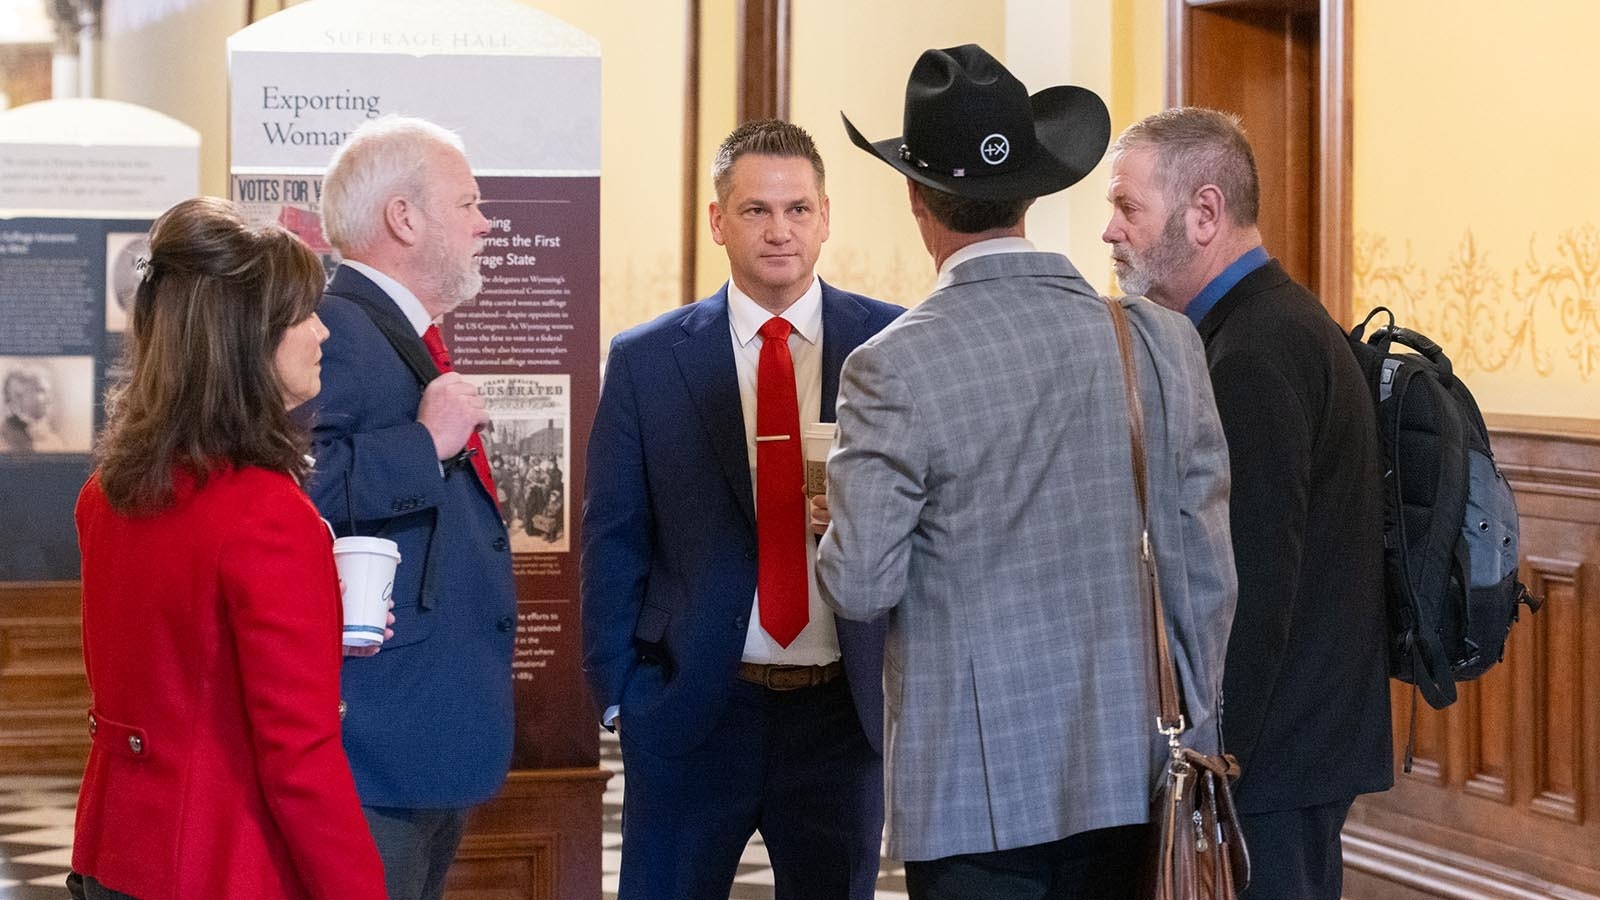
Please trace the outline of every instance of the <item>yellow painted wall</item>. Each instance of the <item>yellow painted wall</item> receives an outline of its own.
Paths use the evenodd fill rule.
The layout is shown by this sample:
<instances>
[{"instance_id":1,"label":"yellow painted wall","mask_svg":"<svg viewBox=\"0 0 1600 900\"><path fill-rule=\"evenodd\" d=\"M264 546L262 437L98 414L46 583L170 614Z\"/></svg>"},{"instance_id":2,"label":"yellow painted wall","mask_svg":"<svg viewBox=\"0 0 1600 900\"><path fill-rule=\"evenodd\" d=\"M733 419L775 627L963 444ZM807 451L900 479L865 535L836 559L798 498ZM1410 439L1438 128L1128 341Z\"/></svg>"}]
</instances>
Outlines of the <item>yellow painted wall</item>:
<instances>
[{"instance_id":1,"label":"yellow painted wall","mask_svg":"<svg viewBox=\"0 0 1600 900\"><path fill-rule=\"evenodd\" d=\"M904 177L851 145L838 119L841 109L873 141L901 134L905 81L918 55L927 48L978 42L1015 70L1032 91L1063 82L1095 89L1112 106L1114 130L1161 108L1165 66L1162 0L1076 0L1066 7L1053 0L953 0L852 3L845 0L808 0L794 5L791 119L813 131L827 164L833 231L818 267L822 276L842 287L908 305L918 302L931 286L935 273L909 214ZM1061 195L1041 201L1029 214L1030 234L1043 249L1067 253L1097 288L1110 288L1108 252L1099 240L1107 210L1103 200L1106 175L1103 167Z\"/></svg>"},{"instance_id":2,"label":"yellow painted wall","mask_svg":"<svg viewBox=\"0 0 1600 900\"><path fill-rule=\"evenodd\" d=\"M617 332L678 306L682 290L682 220L679 212L687 201L683 187L683 134L688 36L686 4L681 0L631 0L597 3L590 0L537 0L526 4L558 17L596 37L602 53L601 278L601 332L603 348Z\"/></svg>"},{"instance_id":3,"label":"yellow painted wall","mask_svg":"<svg viewBox=\"0 0 1600 900\"><path fill-rule=\"evenodd\" d=\"M1094 3L1072 3L1071 55L1085 62L1074 65L1071 82L1096 90L1107 103L1111 116L1112 140L1131 123L1165 108L1166 48L1166 5L1164 0L1100 0ZM1069 212L1068 256L1091 283L1103 292L1115 291L1109 248L1100 238L1111 212L1105 198L1110 163L1104 162L1082 182L1066 192Z\"/></svg>"},{"instance_id":4,"label":"yellow painted wall","mask_svg":"<svg viewBox=\"0 0 1600 900\"><path fill-rule=\"evenodd\" d=\"M164 4L166 14L128 30L107 30L102 43L100 86L103 97L147 106L182 121L201 132L200 189L206 195L226 196L228 188L227 153L228 138L226 37L246 24L244 5L228 0L196 0Z\"/></svg>"},{"instance_id":5,"label":"yellow painted wall","mask_svg":"<svg viewBox=\"0 0 1600 900\"><path fill-rule=\"evenodd\" d=\"M1064 8L1055 0L888 0L867 4L833 0L794 2L791 117L816 134L828 165L834 231L818 267L825 277L846 287L907 304L919 301L933 281L933 270L909 216L903 178L850 145L838 120L841 108L874 140L900 133L905 77L922 49L977 41L1014 66L1033 90L1067 81L1093 88L1108 100L1116 130L1161 106L1165 56L1163 0L1075 0ZM736 0L701 0L700 120L694 197L682 185L687 3L655 0L522 0L590 32L602 46L602 339L673 307L680 301L683 208L695 207L695 284L699 296L713 291L727 276L726 257L710 238L704 212L712 196L707 172L716 144L735 124ZM226 193L227 94L224 41L243 23L243 6L229 0L171 0L168 14L135 30L106 35L103 81L105 95L153 107L197 127L203 134L201 186L206 193ZM1043 201L1030 217L1030 229L1045 249L1067 252L1097 287L1110 288L1106 250L1097 240L1105 218L1103 170L1060 196ZM258 13L277 1L257 0ZM1016 59L1007 59L1008 43L1014 43Z\"/></svg>"},{"instance_id":6,"label":"yellow painted wall","mask_svg":"<svg viewBox=\"0 0 1600 900\"><path fill-rule=\"evenodd\" d=\"M728 279L726 251L712 240L709 229L709 205L715 194L710 177L711 162L719 143L736 127L738 54L737 45L737 9L735 0L701 0L700 92L696 207L696 297L709 296Z\"/></svg>"},{"instance_id":7,"label":"yellow painted wall","mask_svg":"<svg viewBox=\"0 0 1600 900\"><path fill-rule=\"evenodd\" d=\"M850 144L839 117L842 109L871 141L901 134L905 86L909 71L923 49L976 42L1003 58L1005 22L1001 3L946 0L861 3L850 0L808 0L794 5L791 118L814 134L827 166L831 211L831 237L817 266L822 277L844 288L906 305L919 301L933 284L935 272L910 215L904 176Z\"/></svg>"},{"instance_id":8,"label":"yellow painted wall","mask_svg":"<svg viewBox=\"0 0 1600 900\"><path fill-rule=\"evenodd\" d=\"M1354 151L1355 307L1359 312L1379 303L1395 308L1407 323L1442 343L1486 411L1600 418L1600 167L1595 161L1600 122L1593 114L1593 87L1600 75L1592 37L1600 32L1600 5L1586 0L1562 0L1518 5L1513 16L1499 0L1455 0L1446 8L1435 0L1356 0L1354 11Z\"/></svg>"}]
</instances>

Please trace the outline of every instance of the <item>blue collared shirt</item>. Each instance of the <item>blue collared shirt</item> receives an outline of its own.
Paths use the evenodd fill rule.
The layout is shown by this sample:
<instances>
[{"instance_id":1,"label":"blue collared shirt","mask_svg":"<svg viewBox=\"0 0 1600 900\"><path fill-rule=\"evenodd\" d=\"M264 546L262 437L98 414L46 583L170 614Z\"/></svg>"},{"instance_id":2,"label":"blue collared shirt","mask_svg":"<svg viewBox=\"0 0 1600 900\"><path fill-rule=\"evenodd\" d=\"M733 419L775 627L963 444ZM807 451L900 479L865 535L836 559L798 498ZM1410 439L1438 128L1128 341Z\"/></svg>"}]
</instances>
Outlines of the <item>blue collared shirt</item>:
<instances>
[{"instance_id":1,"label":"blue collared shirt","mask_svg":"<svg viewBox=\"0 0 1600 900\"><path fill-rule=\"evenodd\" d=\"M1246 276L1270 261L1270 257L1263 247L1257 246L1232 263L1202 289L1186 307L1183 313L1198 327L1206 315L1224 295Z\"/></svg>"}]
</instances>

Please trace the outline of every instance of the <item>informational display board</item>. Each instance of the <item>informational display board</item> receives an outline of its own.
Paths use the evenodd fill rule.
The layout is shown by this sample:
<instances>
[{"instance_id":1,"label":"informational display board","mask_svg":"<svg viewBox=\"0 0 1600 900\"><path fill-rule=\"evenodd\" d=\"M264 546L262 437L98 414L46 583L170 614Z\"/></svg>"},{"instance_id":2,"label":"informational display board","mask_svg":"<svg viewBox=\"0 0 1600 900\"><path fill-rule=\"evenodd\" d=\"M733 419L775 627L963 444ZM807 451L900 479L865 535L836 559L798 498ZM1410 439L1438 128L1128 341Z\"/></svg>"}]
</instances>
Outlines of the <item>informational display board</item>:
<instances>
[{"instance_id":1,"label":"informational display board","mask_svg":"<svg viewBox=\"0 0 1600 900\"><path fill-rule=\"evenodd\" d=\"M154 111L112 100L70 99L34 103L0 113L0 512L0 581L77 580L79 562L73 518L74 502L92 467L92 441L104 421L103 398L117 360L139 276L136 264L148 251L146 233L152 220L169 206L198 192L199 136L194 129Z\"/></svg>"},{"instance_id":2,"label":"informational display board","mask_svg":"<svg viewBox=\"0 0 1600 900\"><path fill-rule=\"evenodd\" d=\"M320 227L320 179L335 149L361 123L390 113L425 118L461 134L492 227L480 259L485 289L441 324L456 369L479 386L494 419L483 435L511 536L520 618L514 664L518 709L514 768L545 768L597 764L596 719L582 679L578 619L578 516L584 483L583 452L599 391L599 261L600 57L597 43L581 31L513 0L463 0L447 4L414 0L312 0L271 16L229 38L232 192L259 219L279 221L321 252L330 269L338 262Z\"/></svg>"}]
</instances>

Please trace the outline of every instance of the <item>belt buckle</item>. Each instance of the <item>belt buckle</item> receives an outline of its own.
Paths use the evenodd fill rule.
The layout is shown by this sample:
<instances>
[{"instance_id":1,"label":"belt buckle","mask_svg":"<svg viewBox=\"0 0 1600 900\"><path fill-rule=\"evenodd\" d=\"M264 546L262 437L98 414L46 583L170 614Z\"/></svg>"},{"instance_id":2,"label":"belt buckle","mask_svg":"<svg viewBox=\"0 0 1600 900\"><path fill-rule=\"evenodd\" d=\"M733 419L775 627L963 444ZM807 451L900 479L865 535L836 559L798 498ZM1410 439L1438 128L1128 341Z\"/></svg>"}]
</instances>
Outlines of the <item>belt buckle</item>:
<instances>
[{"instance_id":1,"label":"belt buckle","mask_svg":"<svg viewBox=\"0 0 1600 900\"><path fill-rule=\"evenodd\" d=\"M796 685L792 684L792 676L797 673L793 669L779 665L769 665L763 672L764 686L771 690L786 691L795 689Z\"/></svg>"},{"instance_id":2,"label":"belt buckle","mask_svg":"<svg viewBox=\"0 0 1600 900\"><path fill-rule=\"evenodd\" d=\"M791 691L813 686L815 673L814 667L779 665L771 665L765 669L763 675L764 686L771 690L780 691Z\"/></svg>"}]
</instances>

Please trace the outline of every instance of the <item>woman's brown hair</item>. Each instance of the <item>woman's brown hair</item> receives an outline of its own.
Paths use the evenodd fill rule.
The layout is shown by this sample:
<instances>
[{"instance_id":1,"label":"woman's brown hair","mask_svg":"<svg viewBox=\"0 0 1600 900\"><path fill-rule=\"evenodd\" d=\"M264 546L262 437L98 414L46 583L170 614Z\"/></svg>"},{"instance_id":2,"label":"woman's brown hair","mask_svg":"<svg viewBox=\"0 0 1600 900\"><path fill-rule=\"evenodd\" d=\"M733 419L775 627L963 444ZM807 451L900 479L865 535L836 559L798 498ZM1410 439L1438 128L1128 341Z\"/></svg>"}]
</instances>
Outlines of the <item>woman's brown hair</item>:
<instances>
[{"instance_id":1,"label":"woman's brown hair","mask_svg":"<svg viewBox=\"0 0 1600 900\"><path fill-rule=\"evenodd\" d=\"M158 218L150 230L150 254L135 298L122 358L123 380L108 393L109 420L99 443L100 485L113 508L128 515L161 512L174 501L174 476L182 470L202 484L211 473L230 467L256 466L304 480L308 432L289 417L274 365L275 353L286 330L314 313L325 279L319 258L292 234L277 226L254 227L245 223L232 202L205 197L182 201Z\"/></svg>"}]
</instances>

